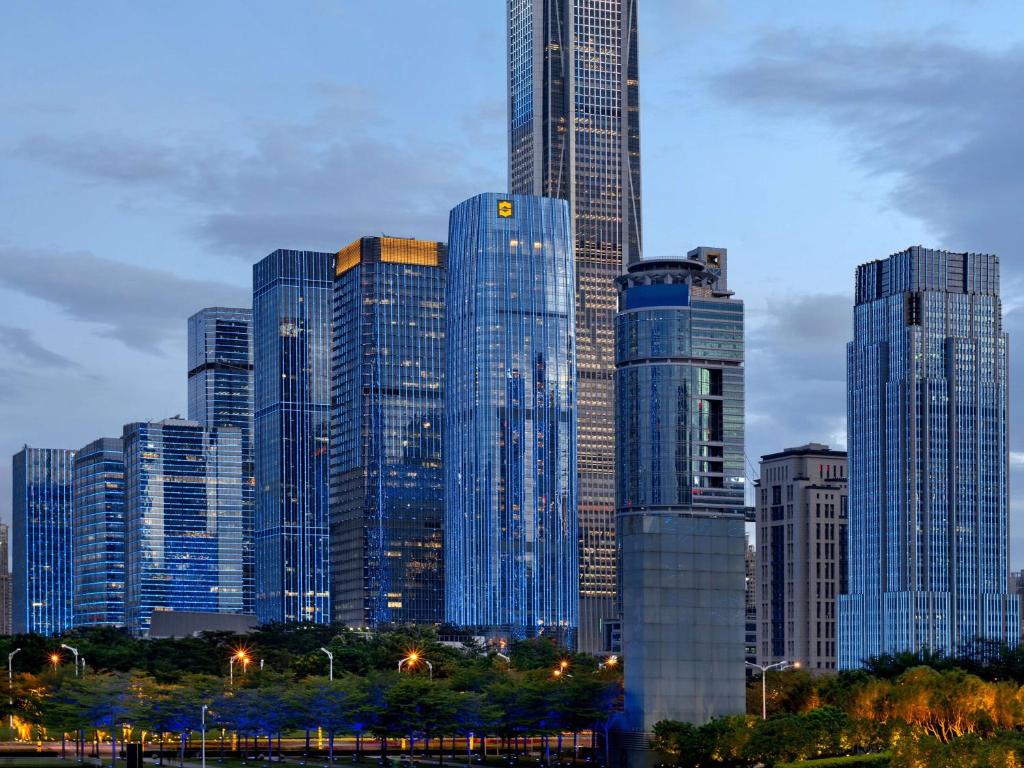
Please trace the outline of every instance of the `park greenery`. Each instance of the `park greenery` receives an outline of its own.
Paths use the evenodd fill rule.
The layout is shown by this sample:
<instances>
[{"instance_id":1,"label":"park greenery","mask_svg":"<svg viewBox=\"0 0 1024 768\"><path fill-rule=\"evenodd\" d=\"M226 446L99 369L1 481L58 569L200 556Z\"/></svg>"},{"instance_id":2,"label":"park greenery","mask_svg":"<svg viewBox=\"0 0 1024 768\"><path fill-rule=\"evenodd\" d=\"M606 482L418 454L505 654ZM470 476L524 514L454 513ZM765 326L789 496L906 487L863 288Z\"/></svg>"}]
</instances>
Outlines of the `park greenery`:
<instances>
[{"instance_id":1,"label":"park greenery","mask_svg":"<svg viewBox=\"0 0 1024 768\"><path fill-rule=\"evenodd\" d=\"M984 653L984 663L924 654L888 656L870 661L864 670L816 676L800 669L767 674L768 720L760 719L761 686L759 677L748 688L748 710L752 715L718 719L702 727L672 721L657 724L654 741L666 764L678 768L694 768L799 765L842 768L1021 768L1024 764L1024 651L993 648Z\"/></svg>"},{"instance_id":2,"label":"park greenery","mask_svg":"<svg viewBox=\"0 0 1024 768\"><path fill-rule=\"evenodd\" d=\"M316 752L334 761L337 737L345 737L357 760L365 749L387 755L403 751L444 764L445 760L476 761L487 736L507 755L516 755L530 745L550 763L589 747L602 763L607 759L608 733L622 693L619 666L569 652L545 638L489 649L466 637L459 642L441 642L435 630L414 628L370 634L333 626L269 626L244 636L214 632L191 638L140 640L112 627L77 630L57 639L28 635L0 639L0 655L19 649L10 700L3 698L4 718L11 713L22 740L60 742L64 756L113 755L127 742L143 742L146 751L181 764L194 757L203 726L212 758L263 756L268 761L289 750L305 755ZM64 645L75 649L85 665L80 670Z\"/></svg>"}]
</instances>

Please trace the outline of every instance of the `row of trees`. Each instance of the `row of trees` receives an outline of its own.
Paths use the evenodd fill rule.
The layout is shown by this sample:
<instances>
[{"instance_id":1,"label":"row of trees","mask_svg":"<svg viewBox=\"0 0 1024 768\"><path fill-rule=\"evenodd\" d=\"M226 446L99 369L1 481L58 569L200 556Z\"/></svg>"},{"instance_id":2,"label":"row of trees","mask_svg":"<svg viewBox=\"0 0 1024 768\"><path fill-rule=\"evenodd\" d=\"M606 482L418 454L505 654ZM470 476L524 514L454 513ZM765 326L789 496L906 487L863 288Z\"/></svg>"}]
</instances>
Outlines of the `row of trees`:
<instances>
[{"instance_id":1,"label":"row of trees","mask_svg":"<svg viewBox=\"0 0 1024 768\"><path fill-rule=\"evenodd\" d=\"M1019 768L1024 762L1024 687L1015 681L988 679L945 663L938 669L926 666L908 667L892 676L864 671L817 677L798 670L768 675L770 719L763 721L752 716L721 719L700 728L681 723L663 722L656 727L656 744L669 763L680 768L703 768L707 766L746 766L845 755L889 753L893 768L924 768L928 766L1003 766ZM891 659L874 661L888 670L897 667ZM760 680L749 691L760 702Z\"/></svg>"},{"instance_id":2,"label":"row of trees","mask_svg":"<svg viewBox=\"0 0 1024 768\"><path fill-rule=\"evenodd\" d=\"M312 733L323 732L332 760L337 735L355 736L358 752L366 738L377 740L386 755L393 739L406 739L410 750L424 746L441 761L456 751L456 739L467 746L469 735L500 737L506 749L516 752L528 737L543 737L549 756L563 750L562 734L587 731L602 737L601 752L607 754L607 736L622 689L617 666L601 665L589 657L572 655L545 639L517 643L500 655L471 645L463 648L441 643L431 632L394 632L373 636L341 630L328 639L319 628L289 630L294 657L286 657L261 632L247 638L244 658L265 664L235 665L234 685L224 674L186 672L188 650L200 648L191 658L200 669L210 647L208 665L227 667L231 658L241 659L238 637L210 637L176 642L177 659L159 665L159 671L96 669L104 651L85 642L109 631L70 638L89 666L81 677L69 665L48 665L43 643L38 647L38 668L15 677L13 713L40 737L65 740L81 755L91 740L98 753L101 740L110 740L111 753L116 753L118 740L147 738L162 749L166 740L175 739L180 762L192 737L205 725L213 749L225 749L236 739L243 752L272 754L280 749L282 734L304 734L308 752ZM148 666L157 645L115 635L112 656ZM328 659L317 645L318 659L304 650L313 639L334 654L334 678L301 673L314 659L322 670ZM416 650L418 660L397 671L397 662ZM134 658L132 645L141 645L151 653ZM276 628L268 636L281 638Z\"/></svg>"}]
</instances>

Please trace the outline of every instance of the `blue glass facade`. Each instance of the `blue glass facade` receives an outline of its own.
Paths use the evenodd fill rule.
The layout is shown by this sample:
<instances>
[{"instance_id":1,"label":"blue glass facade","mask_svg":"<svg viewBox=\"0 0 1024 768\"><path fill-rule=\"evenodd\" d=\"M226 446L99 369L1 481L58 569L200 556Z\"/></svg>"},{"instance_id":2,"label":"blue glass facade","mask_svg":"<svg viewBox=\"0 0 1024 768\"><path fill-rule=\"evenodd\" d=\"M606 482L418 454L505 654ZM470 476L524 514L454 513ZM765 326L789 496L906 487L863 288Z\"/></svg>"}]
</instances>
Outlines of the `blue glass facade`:
<instances>
[{"instance_id":1,"label":"blue glass facade","mask_svg":"<svg viewBox=\"0 0 1024 768\"><path fill-rule=\"evenodd\" d=\"M856 668L872 655L927 649L952 655L971 654L976 639L1017 643L1020 608L1008 591L1008 341L1002 325L998 258L991 255L946 252L916 247L858 268L853 340L848 349L848 406L850 466L849 536L849 593L840 596L839 667Z\"/></svg>"},{"instance_id":2,"label":"blue glass facade","mask_svg":"<svg viewBox=\"0 0 1024 768\"><path fill-rule=\"evenodd\" d=\"M197 422L175 419L126 424L123 433L126 495L126 568L125 625L136 634L147 634L153 612L164 610L199 612L241 613L243 602L243 513L242 434L236 427L207 430Z\"/></svg>"},{"instance_id":3,"label":"blue glass facade","mask_svg":"<svg viewBox=\"0 0 1024 768\"><path fill-rule=\"evenodd\" d=\"M254 266L253 285L254 402L256 611L261 622L307 622L326 623L330 621L329 522L329 458L331 318L335 254L278 249Z\"/></svg>"},{"instance_id":4,"label":"blue glass facade","mask_svg":"<svg viewBox=\"0 0 1024 768\"><path fill-rule=\"evenodd\" d=\"M390 624L439 623L444 619L442 540L444 485L441 463L444 365L444 309L447 249L442 243L385 237L367 237L356 241L337 254L334 296L331 450L331 522L333 619L350 625L376 627Z\"/></svg>"},{"instance_id":5,"label":"blue glass facade","mask_svg":"<svg viewBox=\"0 0 1024 768\"><path fill-rule=\"evenodd\" d=\"M59 634L73 626L73 554L72 549L73 475L74 450L32 448L27 446L13 456L12 542L12 581L13 629L15 633Z\"/></svg>"},{"instance_id":6,"label":"blue glass facade","mask_svg":"<svg viewBox=\"0 0 1024 768\"><path fill-rule=\"evenodd\" d=\"M447 295L444 454L446 499L445 544L446 620L456 625L481 629L487 634L517 638L552 633L573 644L578 626L579 573L576 496L575 279L569 210L564 201L528 196L483 194L455 207L450 217Z\"/></svg>"},{"instance_id":7,"label":"blue glass facade","mask_svg":"<svg viewBox=\"0 0 1024 768\"><path fill-rule=\"evenodd\" d=\"M76 452L73 471L74 593L76 626L123 625L125 592L125 473L122 441L118 438L99 438Z\"/></svg>"},{"instance_id":8,"label":"blue glass facade","mask_svg":"<svg viewBox=\"0 0 1024 768\"><path fill-rule=\"evenodd\" d=\"M255 612L254 521L253 391L252 338L252 311L247 308L205 308L188 319L188 417L209 429L220 427L238 427L242 435L243 467L243 611L250 614Z\"/></svg>"},{"instance_id":9,"label":"blue glass facade","mask_svg":"<svg viewBox=\"0 0 1024 768\"><path fill-rule=\"evenodd\" d=\"M508 48L509 182L511 192L570 200L575 240L578 393L578 517L580 532L580 648L593 653L612 650L607 643L615 612L616 570L614 464L614 329L616 305L615 281L624 266L642 257L637 0L508 0Z\"/></svg>"},{"instance_id":10,"label":"blue glass facade","mask_svg":"<svg viewBox=\"0 0 1024 768\"><path fill-rule=\"evenodd\" d=\"M744 439L744 306L727 288L727 251L700 247L681 259L636 262L618 279L619 309L616 325L616 487L623 653L625 657L625 727L647 734L659 720L674 719L701 724L714 718L745 712L746 565Z\"/></svg>"}]
</instances>

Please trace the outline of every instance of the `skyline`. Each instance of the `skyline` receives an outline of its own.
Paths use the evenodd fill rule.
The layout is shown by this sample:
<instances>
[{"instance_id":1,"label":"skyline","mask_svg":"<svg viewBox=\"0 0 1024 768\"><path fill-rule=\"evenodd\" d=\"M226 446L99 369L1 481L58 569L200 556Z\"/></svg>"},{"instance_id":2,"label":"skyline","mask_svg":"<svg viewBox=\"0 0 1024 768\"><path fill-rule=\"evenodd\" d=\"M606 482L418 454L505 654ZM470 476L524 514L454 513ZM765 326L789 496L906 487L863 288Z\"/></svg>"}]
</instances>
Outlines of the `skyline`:
<instances>
[{"instance_id":1,"label":"skyline","mask_svg":"<svg viewBox=\"0 0 1024 768\"><path fill-rule=\"evenodd\" d=\"M412 81L376 84L384 105L345 84L359 80L360 41L353 41L313 84L293 85L295 62L286 56L274 90L250 103L248 90L268 81L259 52L212 48L230 20L256 40L269 9L258 4L253 19L238 19L226 9L209 10L195 62L178 61L187 78L213 55L239 66L184 85L197 115L183 113L173 97L178 87L157 78L166 106L144 115L146 83L123 84L125 103L95 83L125 50L142 55L146 36L124 35L141 16L125 10L114 50L104 50L104 35L78 68L79 92L95 97L95 108L84 104L85 95L54 94L43 62L0 99L14 118L0 133L3 175L19 182L0 190L0 200L13 215L0 228L0 344L9 360L36 367L29 372L9 363L0 382L6 456L28 445L74 448L134 421L185 414L186 317L206 305L246 306L251 265L277 248L334 250L379 226L392 235L444 239L448 208L473 193L505 186L503 8L452 2L463 29L481 30L465 48L437 43L436 59L384 60L390 78L428 68ZM997 253L1002 261L1014 368L1024 341L1024 315L1014 292L1024 273L1012 227L1014 158L1013 109L998 100L1012 88L992 77L1006 66L1024 70L1024 54L1003 50L1011 23L998 28L970 19L958 33L940 27L966 6L952 1L922 15L920 2L873 18L894 28L930 28L934 39L896 47L895 36L871 43L870 23L831 12L830 23L848 26L817 44L799 31L804 2L775 27L791 26L788 34L724 41L740 22L706 4L646 1L640 23L647 257L682 254L694 242L710 242L730 249L731 281L750 306L748 381L748 459L814 440L845 447L845 343L852 337L853 268L911 245ZM83 52L40 21L45 12L5 8L0 14L27 33L0 55L0 61L25 61L25 47L67 46L65 57ZM1016 450L1012 563L1024 562L1020 519L1024 438L1015 408L1010 448ZM424 151L417 141L436 147L453 110L464 117L455 131L470 143L465 172L456 155ZM382 166L385 185L372 176L367 212L345 208L359 197L341 191L368 161ZM423 20L420 8L397 20L376 9L360 9L368 27L393 30L405 41ZM674 84L670 72L695 47L724 53L722 65L683 68ZM956 114L956 127L910 134L899 118L946 118ZM369 109L384 142L340 127ZM469 76L465 100L429 80L450 70L452 79ZM0 519L10 520L10 461L2 463ZM297 29L293 22L273 27L275 35L320 36L345 27ZM913 144L917 139L965 145L931 158ZM243 105L275 109L274 120L248 126ZM73 104L65 114L24 108L31 92L38 102ZM392 113L419 117L414 132L377 117ZM825 380L801 376L822 366L822 355L834 361L835 375ZM889 67L904 75L893 88L870 87ZM980 18L1001 7L1020 17L1007 3L971 3ZM143 81L159 67L158 55L135 64ZM956 199L960 187L985 179L974 200ZM993 124L983 125L960 113L964 99ZM356 12L318 4L328 23ZM692 22L695 28L670 47L664 37ZM174 19L166 29L173 47L186 44ZM124 263L113 287L102 284L114 261ZM210 104L233 87L240 91L214 110ZM808 99L797 88L810 82L821 87ZM811 73L801 66L809 56L824 64ZM879 64L860 71L853 64L881 56ZM58 55L49 76L67 77ZM71 35L77 12L61 13ZM827 135L837 119L854 127ZM687 19L681 7L708 12ZM372 159L359 157L360 145L373 149ZM757 18L753 3L736 3ZM773 410L792 420L779 424Z\"/></svg>"}]
</instances>

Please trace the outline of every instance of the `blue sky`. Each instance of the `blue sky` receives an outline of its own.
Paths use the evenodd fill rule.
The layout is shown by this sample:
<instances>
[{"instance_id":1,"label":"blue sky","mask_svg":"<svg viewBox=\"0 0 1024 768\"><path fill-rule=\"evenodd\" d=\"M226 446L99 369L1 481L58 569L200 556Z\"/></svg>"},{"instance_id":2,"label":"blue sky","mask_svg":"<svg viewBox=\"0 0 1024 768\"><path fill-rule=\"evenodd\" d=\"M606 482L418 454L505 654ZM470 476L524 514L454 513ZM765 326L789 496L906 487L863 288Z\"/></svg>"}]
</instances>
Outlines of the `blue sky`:
<instances>
[{"instance_id":1,"label":"blue sky","mask_svg":"<svg viewBox=\"0 0 1024 768\"><path fill-rule=\"evenodd\" d=\"M277 246L334 250L359 235L377 233L444 239L449 208L474 193L505 189L504 3L499 0L246 2L135 2L41 3L13 0L0 4L0 457L23 445L78 447L101 435L119 435L124 422L185 413L185 318L203 305L249 303L250 265ZM844 345L850 335L852 278L855 265L915 244L1001 254L1008 327L1014 336L1015 393L1024 374L1024 267L1019 224L1024 191L1024 12L1017 2L872 0L849 4L806 0L641 0L642 149L646 256L678 254L700 244L729 247L731 285L748 303L748 452L750 457L813 440L845 445ZM1024 566L1024 425L1014 409L1013 561ZM9 460L0 464L0 518L10 518Z\"/></svg>"}]
</instances>

